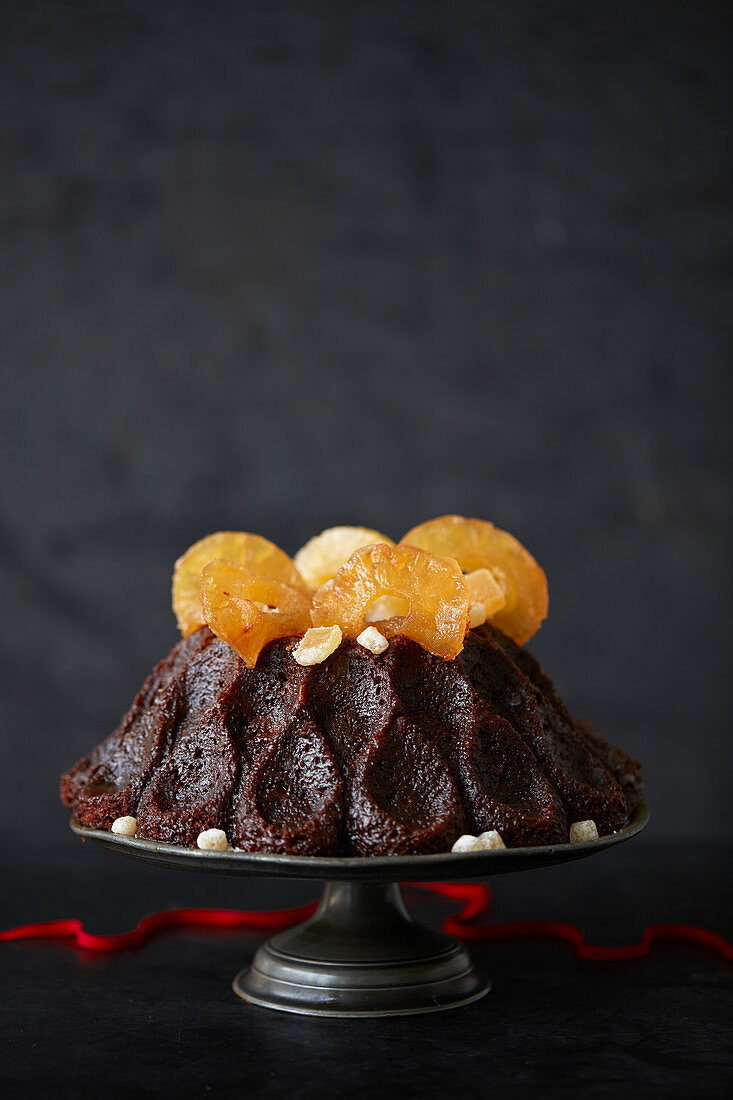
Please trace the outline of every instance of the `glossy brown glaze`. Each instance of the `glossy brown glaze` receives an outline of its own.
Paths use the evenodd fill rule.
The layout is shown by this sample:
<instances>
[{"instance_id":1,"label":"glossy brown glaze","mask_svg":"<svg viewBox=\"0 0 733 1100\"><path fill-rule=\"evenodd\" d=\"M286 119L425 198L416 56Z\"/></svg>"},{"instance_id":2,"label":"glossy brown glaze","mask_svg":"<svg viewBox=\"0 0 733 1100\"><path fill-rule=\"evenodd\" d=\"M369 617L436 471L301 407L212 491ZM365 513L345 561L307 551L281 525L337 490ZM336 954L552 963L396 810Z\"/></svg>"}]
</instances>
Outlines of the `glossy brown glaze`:
<instances>
[{"instance_id":1,"label":"glossy brown glaze","mask_svg":"<svg viewBox=\"0 0 733 1100\"><path fill-rule=\"evenodd\" d=\"M394 638L385 654L374 655L348 638L324 664L304 669L291 656L298 639L276 641L263 650L255 670L248 669L230 648L205 627L180 642L152 673L117 730L61 778L61 798L85 826L108 829L117 816L136 815L139 836L191 846L202 829L223 828L232 844L247 850L304 855L360 855L421 854L448 851L458 835L497 829L509 847L567 841L569 823L592 817L603 835L623 827L642 789L637 761L604 741L590 725L572 719L553 685L532 656L490 626L471 631L463 651L455 661L442 661L405 637Z\"/></svg>"}]
</instances>

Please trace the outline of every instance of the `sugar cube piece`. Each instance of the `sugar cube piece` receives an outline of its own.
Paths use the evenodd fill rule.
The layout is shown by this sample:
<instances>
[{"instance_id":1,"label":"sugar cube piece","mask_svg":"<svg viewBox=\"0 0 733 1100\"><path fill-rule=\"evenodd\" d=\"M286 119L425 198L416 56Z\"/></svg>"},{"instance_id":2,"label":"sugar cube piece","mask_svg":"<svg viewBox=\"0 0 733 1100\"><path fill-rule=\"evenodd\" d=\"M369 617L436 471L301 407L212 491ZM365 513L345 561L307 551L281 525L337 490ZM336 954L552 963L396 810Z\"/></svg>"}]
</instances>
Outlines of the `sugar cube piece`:
<instances>
[{"instance_id":1,"label":"sugar cube piece","mask_svg":"<svg viewBox=\"0 0 733 1100\"><path fill-rule=\"evenodd\" d=\"M390 642L374 627L369 625L357 638L357 642L374 654L380 654L388 648Z\"/></svg>"},{"instance_id":2,"label":"sugar cube piece","mask_svg":"<svg viewBox=\"0 0 733 1100\"><path fill-rule=\"evenodd\" d=\"M293 656L296 662L303 666L312 666L322 662L337 650L342 640L342 630L337 624L332 626L316 627L308 629L293 652Z\"/></svg>"},{"instance_id":3,"label":"sugar cube piece","mask_svg":"<svg viewBox=\"0 0 733 1100\"><path fill-rule=\"evenodd\" d=\"M571 843L576 843L597 840L599 836L596 824L592 819L583 821L572 823L569 830L569 839Z\"/></svg>"},{"instance_id":4,"label":"sugar cube piece","mask_svg":"<svg viewBox=\"0 0 733 1100\"><path fill-rule=\"evenodd\" d=\"M198 836L197 841L198 848L202 850L213 851L221 851L225 850L229 847L226 834L222 829L213 828L201 832Z\"/></svg>"},{"instance_id":5,"label":"sugar cube piece","mask_svg":"<svg viewBox=\"0 0 733 1100\"><path fill-rule=\"evenodd\" d=\"M135 836L137 828L137 819L132 816L124 816L114 820L111 827L111 831L116 834L131 837Z\"/></svg>"},{"instance_id":6,"label":"sugar cube piece","mask_svg":"<svg viewBox=\"0 0 733 1100\"><path fill-rule=\"evenodd\" d=\"M505 845L498 831L494 830L490 830L479 835L477 839L479 843L480 848L486 850L493 850L504 849Z\"/></svg>"},{"instance_id":7,"label":"sugar cube piece","mask_svg":"<svg viewBox=\"0 0 733 1100\"><path fill-rule=\"evenodd\" d=\"M466 834L458 838L453 845L451 851L455 853L461 853L472 852L482 850L482 847L477 836Z\"/></svg>"}]
</instances>

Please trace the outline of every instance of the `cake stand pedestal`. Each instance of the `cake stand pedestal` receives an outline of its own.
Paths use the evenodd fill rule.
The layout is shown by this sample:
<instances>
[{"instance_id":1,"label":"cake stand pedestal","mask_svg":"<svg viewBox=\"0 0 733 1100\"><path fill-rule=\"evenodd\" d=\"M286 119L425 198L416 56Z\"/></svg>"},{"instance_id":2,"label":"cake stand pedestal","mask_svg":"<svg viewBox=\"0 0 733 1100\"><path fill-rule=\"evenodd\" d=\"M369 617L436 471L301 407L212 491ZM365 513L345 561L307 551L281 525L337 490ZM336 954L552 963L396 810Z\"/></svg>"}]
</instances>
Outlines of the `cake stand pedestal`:
<instances>
[{"instance_id":1,"label":"cake stand pedestal","mask_svg":"<svg viewBox=\"0 0 733 1100\"><path fill-rule=\"evenodd\" d=\"M476 970L466 949L454 938L414 923L404 906L397 883L370 884L349 882L328 882L316 914L307 922L271 938L258 949L251 966L237 974L232 985L238 995L252 1003L291 1012L332 1016L377 1016L426 1012L464 1005L485 995L491 983Z\"/></svg>"},{"instance_id":2,"label":"cake stand pedestal","mask_svg":"<svg viewBox=\"0 0 733 1100\"><path fill-rule=\"evenodd\" d=\"M432 1012L462 1006L478 999L491 989L490 981L474 968L468 951L457 939L415 923L405 909L397 883L483 877L555 864L595 854L639 834L650 818L643 803L623 830L591 842L462 854L360 858L280 856L239 851L207 852L85 828L72 819L71 827L77 834L131 858L170 867L227 874L326 880L326 884L318 910L309 920L266 941L257 951L251 965L236 974L233 990L248 1003L298 1014L338 1017L372 1017Z\"/></svg>"}]
</instances>

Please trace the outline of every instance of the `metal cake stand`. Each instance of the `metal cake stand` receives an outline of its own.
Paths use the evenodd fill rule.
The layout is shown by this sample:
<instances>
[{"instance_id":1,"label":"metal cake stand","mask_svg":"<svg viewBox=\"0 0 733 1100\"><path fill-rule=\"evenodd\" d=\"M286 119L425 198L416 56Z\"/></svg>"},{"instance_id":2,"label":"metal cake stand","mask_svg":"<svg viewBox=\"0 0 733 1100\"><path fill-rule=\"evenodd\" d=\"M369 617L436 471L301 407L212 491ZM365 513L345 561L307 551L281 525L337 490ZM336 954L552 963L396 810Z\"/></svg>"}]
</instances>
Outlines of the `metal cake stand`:
<instances>
[{"instance_id":1,"label":"metal cake stand","mask_svg":"<svg viewBox=\"0 0 733 1100\"><path fill-rule=\"evenodd\" d=\"M407 914L398 883L483 877L552 865L596 854L638 835L649 821L649 810L641 803L629 823L617 833L589 842L498 850L476 853L381 857L310 857L249 853L238 850L213 852L122 836L81 826L72 818L72 831L126 857L157 865L200 872L325 880L326 885L317 911L308 921L270 938L258 949L250 967L241 970L233 980L234 992L250 1003L287 1012L332 1017L369 1017L432 1012L465 1005L485 995L492 983L474 967L467 949L456 939L418 924Z\"/></svg>"}]
</instances>

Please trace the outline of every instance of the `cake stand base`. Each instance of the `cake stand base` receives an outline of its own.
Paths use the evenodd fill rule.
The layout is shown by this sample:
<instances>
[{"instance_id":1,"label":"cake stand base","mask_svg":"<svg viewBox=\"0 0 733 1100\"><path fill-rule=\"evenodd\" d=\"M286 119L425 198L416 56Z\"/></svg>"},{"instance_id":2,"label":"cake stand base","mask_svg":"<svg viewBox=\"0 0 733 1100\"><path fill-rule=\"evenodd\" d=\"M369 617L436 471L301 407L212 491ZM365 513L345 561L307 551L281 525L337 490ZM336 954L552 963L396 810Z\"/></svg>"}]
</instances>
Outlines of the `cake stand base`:
<instances>
[{"instance_id":1,"label":"cake stand base","mask_svg":"<svg viewBox=\"0 0 733 1100\"><path fill-rule=\"evenodd\" d=\"M209 851L83 827L74 817L70 823L74 832L124 856L159 866L240 876L256 875L328 881L320 906L311 920L269 940L258 951L250 967L234 979L234 991L246 1001L274 1009L309 1015L356 1017L422 1013L457 1007L477 1000L489 990L491 984L474 969L466 949L453 938L417 925L406 912L396 883L484 877L559 864L596 854L639 835L649 821L649 810L642 802L622 830L592 841L455 854L450 852L416 856L298 856L237 850Z\"/></svg>"},{"instance_id":2,"label":"cake stand base","mask_svg":"<svg viewBox=\"0 0 733 1100\"><path fill-rule=\"evenodd\" d=\"M468 952L456 939L416 924L408 914L396 883L327 882L318 911L306 922L271 938L259 948L250 967L243 970L234 978L233 989L243 999L255 1005L293 1013L334 1017L375 1017L440 1011L471 1003L490 991L490 982L474 968Z\"/></svg>"}]
</instances>

